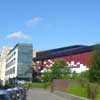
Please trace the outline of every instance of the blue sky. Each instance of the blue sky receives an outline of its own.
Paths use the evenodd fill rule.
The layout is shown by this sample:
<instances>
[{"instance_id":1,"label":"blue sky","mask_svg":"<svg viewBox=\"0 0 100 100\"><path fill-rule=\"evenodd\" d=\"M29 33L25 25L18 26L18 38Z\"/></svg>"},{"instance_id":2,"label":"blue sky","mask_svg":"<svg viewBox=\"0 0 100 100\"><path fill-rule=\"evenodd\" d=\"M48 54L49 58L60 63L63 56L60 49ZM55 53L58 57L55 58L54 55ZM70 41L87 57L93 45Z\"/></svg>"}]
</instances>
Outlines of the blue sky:
<instances>
[{"instance_id":1,"label":"blue sky","mask_svg":"<svg viewBox=\"0 0 100 100\"><path fill-rule=\"evenodd\" d=\"M5 46L14 46L16 43L21 42L32 42L34 50L35 49L43 50L61 47L78 44L91 45L100 42L100 0L0 0L0 47Z\"/></svg>"}]
</instances>

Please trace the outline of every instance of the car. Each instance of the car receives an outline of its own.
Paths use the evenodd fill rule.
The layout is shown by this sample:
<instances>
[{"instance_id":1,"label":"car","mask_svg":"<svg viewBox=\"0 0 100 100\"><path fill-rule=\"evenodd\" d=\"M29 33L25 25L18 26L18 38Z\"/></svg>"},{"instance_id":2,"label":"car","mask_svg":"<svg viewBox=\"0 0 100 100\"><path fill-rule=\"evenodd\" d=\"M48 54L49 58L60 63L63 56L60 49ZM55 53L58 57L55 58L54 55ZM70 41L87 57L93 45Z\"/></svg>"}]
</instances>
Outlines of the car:
<instances>
[{"instance_id":1,"label":"car","mask_svg":"<svg viewBox=\"0 0 100 100\"><path fill-rule=\"evenodd\" d=\"M24 88L20 87L14 87L12 88L8 88L6 91L8 94L11 100L26 100L26 92Z\"/></svg>"},{"instance_id":2,"label":"car","mask_svg":"<svg viewBox=\"0 0 100 100\"><path fill-rule=\"evenodd\" d=\"M4 90L0 90L0 100L10 100L10 99L6 91Z\"/></svg>"},{"instance_id":3,"label":"car","mask_svg":"<svg viewBox=\"0 0 100 100\"><path fill-rule=\"evenodd\" d=\"M22 80L17 80L17 84L21 84L22 85L26 83L26 81Z\"/></svg>"},{"instance_id":4,"label":"car","mask_svg":"<svg viewBox=\"0 0 100 100\"><path fill-rule=\"evenodd\" d=\"M26 100L26 90L24 88L20 87L19 88L21 99L22 100Z\"/></svg>"},{"instance_id":5,"label":"car","mask_svg":"<svg viewBox=\"0 0 100 100\"><path fill-rule=\"evenodd\" d=\"M8 88L6 91L8 95L11 100L17 100L16 92L15 92L13 88Z\"/></svg>"}]
</instances>

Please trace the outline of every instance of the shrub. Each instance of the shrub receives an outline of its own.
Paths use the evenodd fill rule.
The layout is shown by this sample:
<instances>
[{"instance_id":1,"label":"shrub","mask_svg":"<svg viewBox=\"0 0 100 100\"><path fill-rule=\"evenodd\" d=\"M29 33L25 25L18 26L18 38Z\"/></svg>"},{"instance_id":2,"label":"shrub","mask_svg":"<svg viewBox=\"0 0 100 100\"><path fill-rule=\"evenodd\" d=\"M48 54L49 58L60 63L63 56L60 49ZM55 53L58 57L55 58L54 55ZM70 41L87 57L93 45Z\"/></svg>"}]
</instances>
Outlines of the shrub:
<instances>
[{"instance_id":1,"label":"shrub","mask_svg":"<svg viewBox=\"0 0 100 100\"><path fill-rule=\"evenodd\" d=\"M79 74L74 71L72 74L72 75L71 79L75 80L80 79L79 76Z\"/></svg>"},{"instance_id":2,"label":"shrub","mask_svg":"<svg viewBox=\"0 0 100 100\"><path fill-rule=\"evenodd\" d=\"M100 91L99 90L99 86L98 85L93 83L89 83L88 86L88 98L90 98L92 100L96 100L96 98L98 95Z\"/></svg>"},{"instance_id":3,"label":"shrub","mask_svg":"<svg viewBox=\"0 0 100 100\"><path fill-rule=\"evenodd\" d=\"M92 55L90 62L91 60L91 64L89 72L89 80L92 82L96 82L100 83L100 48L97 48L93 53L93 57Z\"/></svg>"},{"instance_id":4,"label":"shrub","mask_svg":"<svg viewBox=\"0 0 100 100\"><path fill-rule=\"evenodd\" d=\"M41 75L43 82L51 82L55 79L68 79L69 77L70 70L66 62L62 60L57 60L51 68L49 72L48 70Z\"/></svg>"}]
</instances>

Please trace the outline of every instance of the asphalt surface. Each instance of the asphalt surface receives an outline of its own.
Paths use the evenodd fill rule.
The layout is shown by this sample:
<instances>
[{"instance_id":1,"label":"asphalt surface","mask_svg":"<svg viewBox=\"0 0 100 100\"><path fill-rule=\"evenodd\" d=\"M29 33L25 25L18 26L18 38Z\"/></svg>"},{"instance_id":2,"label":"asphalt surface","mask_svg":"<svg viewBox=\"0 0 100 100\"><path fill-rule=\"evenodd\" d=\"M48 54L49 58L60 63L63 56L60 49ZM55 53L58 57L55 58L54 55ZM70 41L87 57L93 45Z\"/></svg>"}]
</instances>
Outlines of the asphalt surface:
<instances>
[{"instance_id":1,"label":"asphalt surface","mask_svg":"<svg viewBox=\"0 0 100 100\"><path fill-rule=\"evenodd\" d=\"M29 90L27 94L27 99L25 100L68 100L61 97L47 91L42 90L38 90L37 89L33 90Z\"/></svg>"}]
</instances>

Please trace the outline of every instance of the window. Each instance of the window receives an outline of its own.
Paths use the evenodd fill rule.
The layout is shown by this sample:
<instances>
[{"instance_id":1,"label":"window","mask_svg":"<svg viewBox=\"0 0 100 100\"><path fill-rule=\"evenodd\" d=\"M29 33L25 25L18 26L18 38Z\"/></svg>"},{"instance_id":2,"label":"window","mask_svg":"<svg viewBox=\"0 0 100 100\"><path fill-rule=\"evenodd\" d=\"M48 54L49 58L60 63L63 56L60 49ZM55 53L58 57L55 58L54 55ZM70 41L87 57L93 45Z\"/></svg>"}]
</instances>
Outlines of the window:
<instances>
[{"instance_id":1,"label":"window","mask_svg":"<svg viewBox=\"0 0 100 100\"><path fill-rule=\"evenodd\" d=\"M13 73L15 73L15 67L13 67Z\"/></svg>"}]
</instances>

